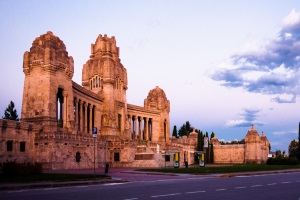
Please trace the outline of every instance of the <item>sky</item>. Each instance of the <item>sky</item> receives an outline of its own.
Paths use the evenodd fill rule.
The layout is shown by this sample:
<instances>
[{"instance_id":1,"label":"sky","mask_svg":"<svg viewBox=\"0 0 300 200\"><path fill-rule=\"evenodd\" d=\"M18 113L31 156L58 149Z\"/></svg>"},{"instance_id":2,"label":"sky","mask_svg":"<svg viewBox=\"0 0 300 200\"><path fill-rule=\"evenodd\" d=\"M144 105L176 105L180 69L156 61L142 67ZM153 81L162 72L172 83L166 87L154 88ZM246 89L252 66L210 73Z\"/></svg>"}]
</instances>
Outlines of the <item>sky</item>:
<instances>
[{"instance_id":1,"label":"sky","mask_svg":"<svg viewBox=\"0 0 300 200\"><path fill-rule=\"evenodd\" d=\"M287 150L291 141L298 138L298 129L300 118L300 4L295 0L257 0L247 1L229 0L225 1L217 0L206 1L202 0L150 0L127 1L75 0L13 0L0 0L0 116L4 116L4 110L12 99L20 117L21 111L24 77L22 66L24 52L29 50L35 38L50 30L65 43L69 55L73 57L75 70L73 80L81 85L82 68L89 58L91 44L95 42L98 35L115 36L117 45L120 49L120 59L127 71L128 79L127 102L141 107L150 90L158 86L164 90L171 105L170 119L171 133L175 124L178 130L187 120L194 127L210 134L214 132L219 140L227 141L244 139L253 122L260 135L263 131L271 144L271 151Z\"/></svg>"}]
</instances>

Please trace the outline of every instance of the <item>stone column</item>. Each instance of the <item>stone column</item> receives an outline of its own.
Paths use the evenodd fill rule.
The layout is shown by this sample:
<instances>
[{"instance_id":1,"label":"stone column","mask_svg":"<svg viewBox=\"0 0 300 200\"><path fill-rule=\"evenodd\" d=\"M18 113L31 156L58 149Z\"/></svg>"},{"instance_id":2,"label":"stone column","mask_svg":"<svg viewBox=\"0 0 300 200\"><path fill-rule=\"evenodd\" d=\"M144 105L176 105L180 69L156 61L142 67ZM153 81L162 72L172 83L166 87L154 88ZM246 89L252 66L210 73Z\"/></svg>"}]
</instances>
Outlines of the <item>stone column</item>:
<instances>
[{"instance_id":1,"label":"stone column","mask_svg":"<svg viewBox=\"0 0 300 200\"><path fill-rule=\"evenodd\" d=\"M137 120L137 116L134 115L133 118L133 139L136 139L137 137L137 122L136 124Z\"/></svg>"},{"instance_id":2,"label":"stone column","mask_svg":"<svg viewBox=\"0 0 300 200\"><path fill-rule=\"evenodd\" d=\"M77 98L74 98L75 108L75 127L77 131L78 129L78 102Z\"/></svg>"},{"instance_id":3,"label":"stone column","mask_svg":"<svg viewBox=\"0 0 300 200\"><path fill-rule=\"evenodd\" d=\"M138 130L139 128L138 133L138 137L141 141L143 137L142 134L142 122L141 117L138 117Z\"/></svg>"},{"instance_id":4,"label":"stone column","mask_svg":"<svg viewBox=\"0 0 300 200\"><path fill-rule=\"evenodd\" d=\"M93 111L93 107L90 103L89 110L89 114L90 112L89 119L90 119L89 122L89 134L92 135L92 129L94 128L92 126L93 122L92 124L93 120L92 111Z\"/></svg>"},{"instance_id":5,"label":"stone column","mask_svg":"<svg viewBox=\"0 0 300 200\"><path fill-rule=\"evenodd\" d=\"M149 118L149 140L152 141L152 129L153 131L152 122L152 118Z\"/></svg>"},{"instance_id":6,"label":"stone column","mask_svg":"<svg viewBox=\"0 0 300 200\"><path fill-rule=\"evenodd\" d=\"M84 133L88 133L88 127L87 118L88 114L87 109L88 111L88 105L86 101L84 105L85 110L84 115L84 130L83 128L84 132Z\"/></svg>"},{"instance_id":7,"label":"stone column","mask_svg":"<svg viewBox=\"0 0 300 200\"><path fill-rule=\"evenodd\" d=\"M63 118L62 116L63 122L63 126L64 128L67 127L67 118L68 110L67 95L68 97L67 92L63 91L62 93L63 97Z\"/></svg>"},{"instance_id":8,"label":"stone column","mask_svg":"<svg viewBox=\"0 0 300 200\"><path fill-rule=\"evenodd\" d=\"M78 120L80 120L79 127L79 131L82 132L83 132L83 104L82 100L79 101L80 113L80 117L79 115L80 119Z\"/></svg>"},{"instance_id":9,"label":"stone column","mask_svg":"<svg viewBox=\"0 0 300 200\"><path fill-rule=\"evenodd\" d=\"M145 140L149 140L148 129L149 128L148 125L148 119L146 116L144 119L144 128L145 136Z\"/></svg>"}]
</instances>

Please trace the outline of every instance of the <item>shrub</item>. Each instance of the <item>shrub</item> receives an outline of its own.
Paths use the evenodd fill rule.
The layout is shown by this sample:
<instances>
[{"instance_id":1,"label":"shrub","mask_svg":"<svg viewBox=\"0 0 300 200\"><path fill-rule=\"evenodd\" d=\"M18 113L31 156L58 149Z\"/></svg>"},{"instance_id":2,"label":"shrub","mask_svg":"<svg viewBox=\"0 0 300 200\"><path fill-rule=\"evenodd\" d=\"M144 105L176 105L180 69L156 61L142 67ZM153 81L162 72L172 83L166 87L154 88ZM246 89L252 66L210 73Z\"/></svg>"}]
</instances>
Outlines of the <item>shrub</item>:
<instances>
[{"instance_id":1,"label":"shrub","mask_svg":"<svg viewBox=\"0 0 300 200\"><path fill-rule=\"evenodd\" d=\"M37 175L42 173L42 164L37 162L33 163L27 162L22 163L18 163L15 161L6 161L6 162L0 164L1 170L3 175L8 176L28 175Z\"/></svg>"},{"instance_id":2,"label":"shrub","mask_svg":"<svg viewBox=\"0 0 300 200\"><path fill-rule=\"evenodd\" d=\"M278 157L277 157L275 158L269 158L267 161L267 165L297 165L299 164L299 160L295 158Z\"/></svg>"}]
</instances>

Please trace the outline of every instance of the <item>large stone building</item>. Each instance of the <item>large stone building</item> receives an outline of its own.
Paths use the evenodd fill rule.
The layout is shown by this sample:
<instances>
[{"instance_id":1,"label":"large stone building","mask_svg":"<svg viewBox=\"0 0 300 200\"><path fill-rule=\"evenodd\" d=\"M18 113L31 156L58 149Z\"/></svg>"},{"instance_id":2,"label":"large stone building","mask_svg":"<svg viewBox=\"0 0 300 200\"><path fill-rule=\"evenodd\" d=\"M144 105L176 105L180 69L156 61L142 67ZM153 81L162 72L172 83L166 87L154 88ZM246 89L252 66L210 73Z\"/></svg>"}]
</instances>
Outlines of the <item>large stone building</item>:
<instances>
[{"instance_id":1,"label":"large stone building","mask_svg":"<svg viewBox=\"0 0 300 200\"><path fill-rule=\"evenodd\" d=\"M21 116L21 122L6 120L0 120L1 135L0 148L0 162L11 160L37 162L42 162L45 168L57 169L98 167L103 166L107 162L114 167L155 167L169 165L173 165L173 154L178 152L181 166L186 159L193 164L197 143L197 133L191 133L189 137L184 137L180 139L170 138L170 102L161 88L157 87L150 91L144 101L144 107L128 104L126 100L126 93L128 86L127 71L120 61L119 52L115 38L99 35L95 43L91 45L91 54L89 60L83 65L81 86L72 80L74 69L74 60L68 53L63 42L51 32L47 32L34 40L30 49L24 53L23 70L25 75ZM252 148L244 155L252 158ZM97 137L93 138L93 130L97 130ZM170 156L170 160L166 163L165 158ZM256 142L256 138L252 141Z\"/></svg>"}]
</instances>

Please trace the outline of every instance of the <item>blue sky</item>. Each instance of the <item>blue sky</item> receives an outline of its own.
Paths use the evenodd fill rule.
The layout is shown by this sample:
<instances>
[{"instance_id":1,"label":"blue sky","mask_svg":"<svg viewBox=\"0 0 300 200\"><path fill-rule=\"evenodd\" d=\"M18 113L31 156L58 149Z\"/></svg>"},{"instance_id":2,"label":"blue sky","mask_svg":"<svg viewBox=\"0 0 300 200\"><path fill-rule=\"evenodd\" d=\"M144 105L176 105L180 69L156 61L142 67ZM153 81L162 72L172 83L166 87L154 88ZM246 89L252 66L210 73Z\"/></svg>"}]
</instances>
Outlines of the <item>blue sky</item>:
<instances>
[{"instance_id":1,"label":"blue sky","mask_svg":"<svg viewBox=\"0 0 300 200\"><path fill-rule=\"evenodd\" d=\"M192 1L161 0L137 1L104 1L66 0L62 1L30 0L0 0L0 7L0 115L12 99L15 103L20 116L21 110L24 75L22 70L23 54L29 50L34 39L50 30L63 40L69 53L74 59L75 66L74 81L81 84L82 65L89 59L91 43L95 43L98 34L115 36L120 50L121 63L127 68L128 78L127 103L143 106L143 101L150 90L157 86L163 89L171 103L171 131L176 124L178 129L187 119L196 128L209 133L213 131L220 140L230 141L243 139L253 123L260 134L262 130L271 142L272 150L287 150L290 141L298 138L297 131L300 119L300 4L295 0L236 1L232 0Z\"/></svg>"}]
</instances>

